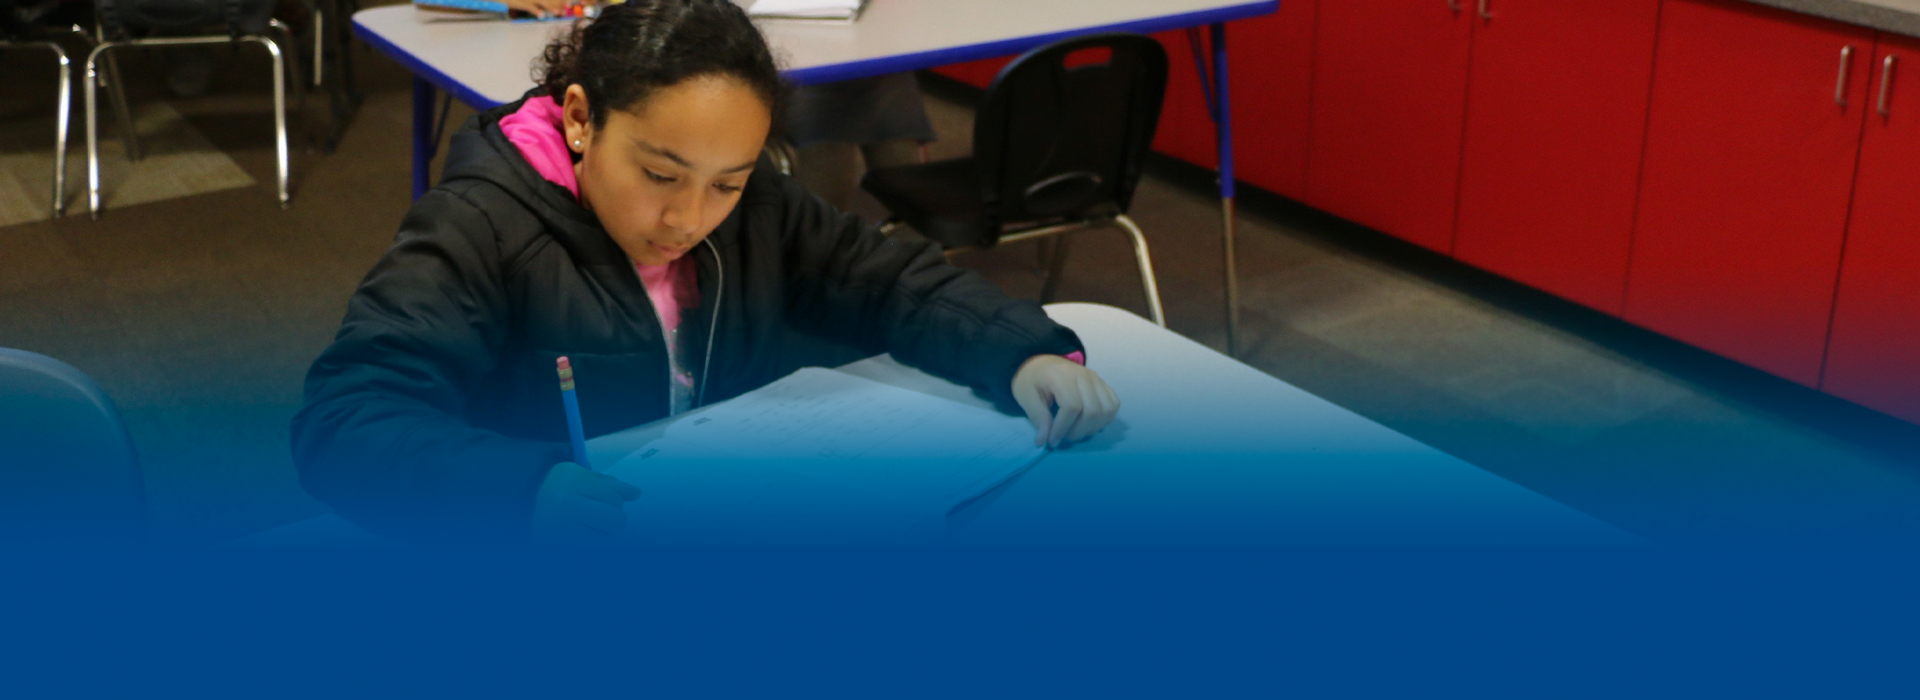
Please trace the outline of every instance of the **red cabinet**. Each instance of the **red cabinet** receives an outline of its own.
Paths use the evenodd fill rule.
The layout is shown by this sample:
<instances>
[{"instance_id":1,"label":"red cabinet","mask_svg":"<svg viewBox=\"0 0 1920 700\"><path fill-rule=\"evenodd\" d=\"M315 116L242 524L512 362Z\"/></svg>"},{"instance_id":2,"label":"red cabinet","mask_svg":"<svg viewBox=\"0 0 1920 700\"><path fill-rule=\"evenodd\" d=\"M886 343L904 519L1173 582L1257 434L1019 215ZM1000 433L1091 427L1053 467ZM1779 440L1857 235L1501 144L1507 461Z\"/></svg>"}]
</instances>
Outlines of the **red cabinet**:
<instances>
[{"instance_id":1,"label":"red cabinet","mask_svg":"<svg viewBox=\"0 0 1920 700\"><path fill-rule=\"evenodd\" d=\"M1872 93L1860 95L1859 102L1868 109L1822 388L1828 392L1911 421L1920 422L1920 205L1920 85L1920 40L1882 35L1873 62L1862 67L1873 72ZM1885 96L1886 113L1879 111L1881 94Z\"/></svg>"},{"instance_id":2,"label":"red cabinet","mask_svg":"<svg viewBox=\"0 0 1920 700\"><path fill-rule=\"evenodd\" d=\"M988 86L998 73L1014 57L999 57L937 67L931 70L936 73L983 89Z\"/></svg>"},{"instance_id":3,"label":"red cabinet","mask_svg":"<svg viewBox=\"0 0 1920 700\"><path fill-rule=\"evenodd\" d=\"M1869 30L1724 0L1667 0L1663 12L1625 314L1629 321L1809 386L1818 384L1864 114L1873 102L1866 93L1875 33Z\"/></svg>"},{"instance_id":4,"label":"red cabinet","mask_svg":"<svg viewBox=\"0 0 1920 700\"><path fill-rule=\"evenodd\" d=\"M1619 315L1623 305L1660 0L1615 0L1605 3L1564 2L1560 0L1490 0L1491 19L1475 20L1454 256L1463 261L1611 314Z\"/></svg>"},{"instance_id":5,"label":"red cabinet","mask_svg":"<svg viewBox=\"0 0 1920 700\"><path fill-rule=\"evenodd\" d=\"M1166 93L1152 148L1158 152L1195 163L1212 162L1214 129L1206 107L1199 79L1191 57L1191 46L1184 31L1168 31L1152 35L1167 49L1169 61Z\"/></svg>"},{"instance_id":6,"label":"red cabinet","mask_svg":"<svg viewBox=\"0 0 1920 700\"><path fill-rule=\"evenodd\" d=\"M1471 0L1459 0L1462 10L1451 9L1449 0L1329 0L1318 7L1307 183L1304 200L1310 205L1444 253L1452 249L1473 14Z\"/></svg>"},{"instance_id":7,"label":"red cabinet","mask_svg":"<svg viewBox=\"0 0 1920 700\"><path fill-rule=\"evenodd\" d=\"M1278 14L1229 24L1237 167L1243 180L1730 358L1909 420L1920 423L1920 205L1920 96L1920 41L1734 0L1487 1L1492 18L1480 17L1480 0L1283 0ZM1173 61L1156 150L1213 168L1214 137L1184 31L1159 34ZM1006 59L946 67L940 71L984 86ZM1891 58L1891 83L1880 79Z\"/></svg>"}]
</instances>

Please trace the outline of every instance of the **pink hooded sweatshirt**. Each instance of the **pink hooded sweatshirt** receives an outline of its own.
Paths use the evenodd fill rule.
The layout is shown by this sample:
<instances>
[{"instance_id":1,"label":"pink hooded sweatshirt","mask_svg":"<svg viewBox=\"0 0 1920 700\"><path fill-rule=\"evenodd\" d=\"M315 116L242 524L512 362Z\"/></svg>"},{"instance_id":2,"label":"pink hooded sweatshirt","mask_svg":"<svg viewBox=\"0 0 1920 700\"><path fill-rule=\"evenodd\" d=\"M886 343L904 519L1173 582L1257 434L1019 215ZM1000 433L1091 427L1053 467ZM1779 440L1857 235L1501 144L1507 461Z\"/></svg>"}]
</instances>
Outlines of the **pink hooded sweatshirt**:
<instances>
[{"instance_id":1,"label":"pink hooded sweatshirt","mask_svg":"<svg viewBox=\"0 0 1920 700\"><path fill-rule=\"evenodd\" d=\"M542 177L564 187L578 199L580 194L571 152L566 146L562 125L562 108L551 99L533 98L526 100L520 109L500 120L500 126L507 139L517 147L523 156ZM692 390L693 376L678 360L680 349L676 332L679 328L683 311L698 307L699 299L695 264L691 256L684 256L670 263L661 265L633 264L659 319L669 347L674 377L682 395L687 395Z\"/></svg>"}]
</instances>

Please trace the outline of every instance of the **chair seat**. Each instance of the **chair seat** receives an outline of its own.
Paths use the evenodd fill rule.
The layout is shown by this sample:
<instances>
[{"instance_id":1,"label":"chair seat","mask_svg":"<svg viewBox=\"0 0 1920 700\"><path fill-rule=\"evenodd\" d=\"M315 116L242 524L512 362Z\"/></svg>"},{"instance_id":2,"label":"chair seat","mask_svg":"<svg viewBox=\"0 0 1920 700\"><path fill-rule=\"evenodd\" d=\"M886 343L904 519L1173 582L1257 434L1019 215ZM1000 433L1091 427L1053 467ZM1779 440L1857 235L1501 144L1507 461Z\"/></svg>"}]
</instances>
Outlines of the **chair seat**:
<instances>
[{"instance_id":1,"label":"chair seat","mask_svg":"<svg viewBox=\"0 0 1920 700\"><path fill-rule=\"evenodd\" d=\"M900 220L947 249L991 246L997 239L999 231L988 219L985 203L979 194L975 158L961 158L930 163L875 169L864 175L861 185Z\"/></svg>"}]
</instances>

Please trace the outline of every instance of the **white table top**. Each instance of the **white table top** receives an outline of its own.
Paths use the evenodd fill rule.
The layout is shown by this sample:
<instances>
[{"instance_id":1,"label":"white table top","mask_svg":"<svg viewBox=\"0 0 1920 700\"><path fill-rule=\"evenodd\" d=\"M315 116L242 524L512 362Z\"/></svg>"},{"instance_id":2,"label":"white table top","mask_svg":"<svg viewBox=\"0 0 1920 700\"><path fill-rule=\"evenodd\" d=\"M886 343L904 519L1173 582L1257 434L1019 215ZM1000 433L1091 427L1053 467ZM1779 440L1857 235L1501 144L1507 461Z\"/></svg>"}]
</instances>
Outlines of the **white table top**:
<instances>
[{"instance_id":1,"label":"white table top","mask_svg":"<svg viewBox=\"0 0 1920 700\"><path fill-rule=\"evenodd\" d=\"M761 26L790 80L803 85L890 73L1016 53L1070 35L1102 31L1155 32L1271 13L1278 8L1277 0L872 0L858 22L847 24L763 19ZM360 37L408 66L409 70L478 109L514 101L532 87L531 66L551 37L568 29L569 22L444 21L422 23L411 4L363 10L352 17Z\"/></svg>"},{"instance_id":2,"label":"white table top","mask_svg":"<svg viewBox=\"0 0 1920 700\"><path fill-rule=\"evenodd\" d=\"M949 517L950 543L962 546L1053 545L1146 546L1273 545L1616 545L1638 541L1620 530L1382 426L1118 308L1066 302L1045 307L1053 318L1076 331L1086 346L1089 366L1105 377L1124 403L1115 423L1091 441L1051 453L1029 471ZM884 355L840 368L871 379L977 406L989 405L969 390L910 368ZM235 545L337 544L370 539L332 515L260 533ZM589 457L604 468L664 433L670 419L589 440Z\"/></svg>"}]
</instances>

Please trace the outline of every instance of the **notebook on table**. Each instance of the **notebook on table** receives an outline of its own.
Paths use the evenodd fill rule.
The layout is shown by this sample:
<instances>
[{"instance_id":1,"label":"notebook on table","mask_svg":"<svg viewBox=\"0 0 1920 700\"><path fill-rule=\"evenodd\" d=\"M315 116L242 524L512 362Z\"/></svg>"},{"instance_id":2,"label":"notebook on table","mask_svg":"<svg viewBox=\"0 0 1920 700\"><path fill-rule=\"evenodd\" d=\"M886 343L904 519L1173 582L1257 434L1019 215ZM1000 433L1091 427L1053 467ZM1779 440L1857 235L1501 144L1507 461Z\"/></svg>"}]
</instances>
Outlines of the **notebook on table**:
<instances>
[{"instance_id":1,"label":"notebook on table","mask_svg":"<svg viewBox=\"0 0 1920 700\"><path fill-rule=\"evenodd\" d=\"M679 420L657 439L608 468L606 473L642 488L642 497L626 506L630 532L639 543L666 546L701 546L715 544L907 544L943 536L945 515L1028 469L1047 453L1033 444L1034 430L1027 420L823 368L807 368L759 389Z\"/></svg>"}]
</instances>

